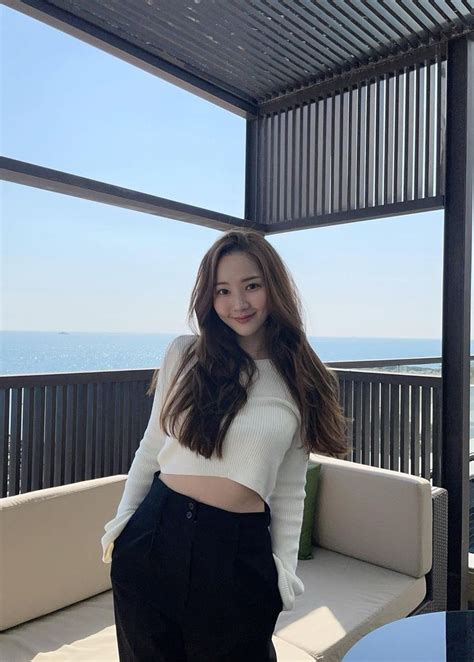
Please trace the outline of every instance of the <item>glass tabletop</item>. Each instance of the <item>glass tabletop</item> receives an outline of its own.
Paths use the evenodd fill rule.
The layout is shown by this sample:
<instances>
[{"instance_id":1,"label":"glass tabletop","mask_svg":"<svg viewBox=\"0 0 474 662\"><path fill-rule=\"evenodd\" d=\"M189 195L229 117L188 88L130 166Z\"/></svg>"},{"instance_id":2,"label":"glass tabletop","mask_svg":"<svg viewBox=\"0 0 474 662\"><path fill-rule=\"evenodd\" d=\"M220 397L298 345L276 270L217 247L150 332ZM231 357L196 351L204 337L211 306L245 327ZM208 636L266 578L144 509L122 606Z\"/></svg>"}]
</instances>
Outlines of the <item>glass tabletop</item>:
<instances>
[{"instance_id":1,"label":"glass tabletop","mask_svg":"<svg viewBox=\"0 0 474 662\"><path fill-rule=\"evenodd\" d=\"M436 612L409 617L389 623L374 630L366 635L354 645L342 659L343 662L474 662L474 610L462 611Z\"/></svg>"}]
</instances>

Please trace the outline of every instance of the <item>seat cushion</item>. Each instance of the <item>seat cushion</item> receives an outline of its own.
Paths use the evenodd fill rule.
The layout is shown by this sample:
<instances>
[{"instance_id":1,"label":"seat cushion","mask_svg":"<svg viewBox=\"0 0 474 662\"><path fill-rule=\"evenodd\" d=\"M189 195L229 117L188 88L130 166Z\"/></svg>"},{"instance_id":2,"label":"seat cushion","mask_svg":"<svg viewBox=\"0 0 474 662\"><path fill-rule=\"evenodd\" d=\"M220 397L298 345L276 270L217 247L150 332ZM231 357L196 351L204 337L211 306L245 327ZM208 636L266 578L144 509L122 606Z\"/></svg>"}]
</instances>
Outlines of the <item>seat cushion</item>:
<instances>
[{"instance_id":1,"label":"seat cushion","mask_svg":"<svg viewBox=\"0 0 474 662\"><path fill-rule=\"evenodd\" d=\"M374 629L391 621L405 617L421 603L426 594L426 578L415 578L315 546L313 559L298 562L297 573L305 585L305 593L297 598L294 611L280 612L274 634L315 657L324 654L324 662L338 662L355 642Z\"/></svg>"},{"instance_id":2,"label":"seat cushion","mask_svg":"<svg viewBox=\"0 0 474 662\"><path fill-rule=\"evenodd\" d=\"M116 639L112 594L111 590L47 615L9 629L0 634L0 659L11 662L119 662ZM279 662L314 662L312 657L289 642L274 635L273 640Z\"/></svg>"},{"instance_id":3,"label":"seat cushion","mask_svg":"<svg viewBox=\"0 0 474 662\"><path fill-rule=\"evenodd\" d=\"M119 662L117 647L112 595L113 591L109 590L91 598L6 630L0 634L0 659L10 662L88 662L94 661L107 662Z\"/></svg>"}]
</instances>

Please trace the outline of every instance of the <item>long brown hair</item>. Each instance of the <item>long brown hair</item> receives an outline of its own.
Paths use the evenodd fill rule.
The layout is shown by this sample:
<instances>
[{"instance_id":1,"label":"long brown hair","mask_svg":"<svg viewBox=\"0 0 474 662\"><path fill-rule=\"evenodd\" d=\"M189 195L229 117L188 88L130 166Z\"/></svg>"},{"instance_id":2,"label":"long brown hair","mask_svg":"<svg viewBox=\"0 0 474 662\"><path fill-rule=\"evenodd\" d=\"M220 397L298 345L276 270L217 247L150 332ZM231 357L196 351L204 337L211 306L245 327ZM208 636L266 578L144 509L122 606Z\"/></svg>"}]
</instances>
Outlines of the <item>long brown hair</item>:
<instances>
[{"instance_id":1,"label":"long brown hair","mask_svg":"<svg viewBox=\"0 0 474 662\"><path fill-rule=\"evenodd\" d=\"M218 263L223 256L235 252L243 252L253 259L261 270L266 290L269 313L265 321L265 347L274 365L286 384L300 411L301 423L300 431L302 442L308 451L343 458L350 452L347 437L347 421L339 402L339 383L334 373L324 365L308 342L303 327L300 298L295 284L282 259L271 245L258 232L248 229L235 228L224 233L210 248L204 256L199 267L188 311L188 322L197 338L183 354L167 392L160 416L160 425L167 435L172 435L185 447L207 458L215 452L222 459L222 445L228 429L237 413L247 402L247 389L258 368L252 357L240 347L235 332L220 319L214 309L214 294ZM153 393L156 387L157 375L155 371L148 393ZM197 317L198 331L194 324L193 315Z\"/></svg>"}]
</instances>

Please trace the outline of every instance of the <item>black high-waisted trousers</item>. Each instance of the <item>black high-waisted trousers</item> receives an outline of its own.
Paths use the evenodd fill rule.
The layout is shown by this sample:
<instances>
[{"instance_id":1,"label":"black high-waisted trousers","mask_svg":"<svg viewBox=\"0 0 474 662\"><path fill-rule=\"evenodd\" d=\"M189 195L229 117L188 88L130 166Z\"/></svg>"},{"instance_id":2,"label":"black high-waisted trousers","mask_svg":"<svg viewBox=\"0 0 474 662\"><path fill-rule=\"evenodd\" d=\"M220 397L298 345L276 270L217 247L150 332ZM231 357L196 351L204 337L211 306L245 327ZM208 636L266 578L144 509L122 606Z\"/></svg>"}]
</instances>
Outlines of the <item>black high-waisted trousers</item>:
<instances>
[{"instance_id":1,"label":"black high-waisted trousers","mask_svg":"<svg viewBox=\"0 0 474 662\"><path fill-rule=\"evenodd\" d=\"M173 490L162 482L157 471L149 492L114 543L111 573L117 637L120 662L269 662L277 661L272 636L282 603L278 587L277 569L273 558L269 528L271 513L267 502L263 512L236 513L208 505Z\"/></svg>"}]
</instances>

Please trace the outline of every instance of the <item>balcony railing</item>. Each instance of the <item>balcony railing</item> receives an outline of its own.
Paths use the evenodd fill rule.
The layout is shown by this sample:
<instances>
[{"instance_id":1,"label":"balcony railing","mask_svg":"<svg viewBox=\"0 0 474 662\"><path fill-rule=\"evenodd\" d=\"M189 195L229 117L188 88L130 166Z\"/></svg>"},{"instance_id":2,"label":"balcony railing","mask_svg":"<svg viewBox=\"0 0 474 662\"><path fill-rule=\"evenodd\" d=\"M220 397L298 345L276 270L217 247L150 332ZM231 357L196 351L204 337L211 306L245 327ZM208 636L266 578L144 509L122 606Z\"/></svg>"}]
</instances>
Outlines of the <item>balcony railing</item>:
<instances>
[{"instance_id":1,"label":"balcony railing","mask_svg":"<svg viewBox=\"0 0 474 662\"><path fill-rule=\"evenodd\" d=\"M153 374L151 370L138 370L0 376L0 398L1 442L0 469L1 495L5 496L117 473L127 473L150 416L153 398L145 396ZM372 361L330 362L340 381L341 400L346 416L352 419L348 436L354 448L351 460L423 476L438 486L441 473L441 379L439 375L403 374L389 369L404 364L437 364L442 360L438 357L418 359L397 359ZM386 371L379 370L381 365L386 366Z\"/></svg>"},{"instance_id":2,"label":"balcony railing","mask_svg":"<svg viewBox=\"0 0 474 662\"><path fill-rule=\"evenodd\" d=\"M0 377L0 396L1 446L0 467L1 495L5 496L120 473L127 473L151 413L152 398L145 396L154 370L115 370L94 372L20 375Z\"/></svg>"}]
</instances>

